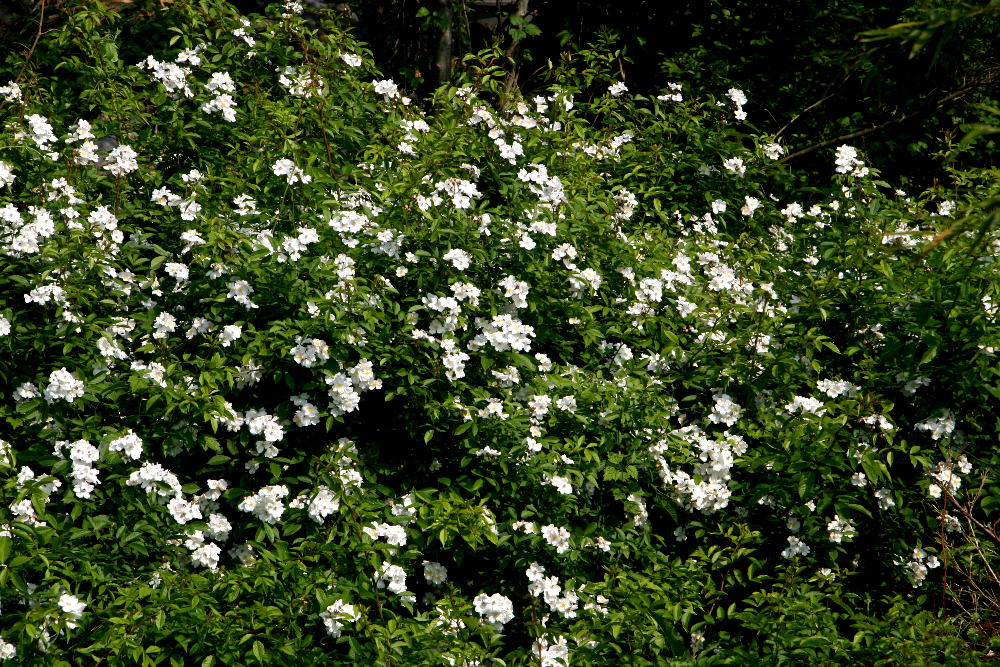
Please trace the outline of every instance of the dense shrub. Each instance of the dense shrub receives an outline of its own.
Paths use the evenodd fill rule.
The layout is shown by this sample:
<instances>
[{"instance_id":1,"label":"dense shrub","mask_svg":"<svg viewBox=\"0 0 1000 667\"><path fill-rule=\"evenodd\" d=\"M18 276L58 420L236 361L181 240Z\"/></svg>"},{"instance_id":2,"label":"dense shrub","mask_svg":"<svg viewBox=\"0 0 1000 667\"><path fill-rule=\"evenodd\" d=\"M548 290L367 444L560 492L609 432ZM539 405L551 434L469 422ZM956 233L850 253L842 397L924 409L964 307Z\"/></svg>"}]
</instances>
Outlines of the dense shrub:
<instances>
[{"instance_id":1,"label":"dense shrub","mask_svg":"<svg viewBox=\"0 0 1000 667\"><path fill-rule=\"evenodd\" d=\"M974 236L949 217L991 190L982 178L959 204L897 193L849 146L830 156L831 191L794 190L777 143L736 131L746 97L739 91L691 91L677 83L654 100L631 95L614 77L614 53L602 43L559 65L550 94L523 101L498 98L501 72L485 52L466 86L439 89L432 106L420 110L366 63L366 51L332 20L314 32L303 25L294 2L266 17L243 20L223 4L178 4L127 23L98 4L77 7L61 31L45 36L22 82L2 89L0 314L4 476L0 546L3 650L30 664L606 664L967 664L983 636L982 613L953 589L942 598L945 551L982 587L992 555L965 543L978 512L994 510L1000 489L986 476L981 498L965 495L994 464L996 279L987 224ZM584 105L573 94L598 81L609 93ZM966 610L948 622L940 612L943 599ZM172 33L138 39L151 21ZM149 43L141 58L120 54Z\"/></svg>"}]
</instances>

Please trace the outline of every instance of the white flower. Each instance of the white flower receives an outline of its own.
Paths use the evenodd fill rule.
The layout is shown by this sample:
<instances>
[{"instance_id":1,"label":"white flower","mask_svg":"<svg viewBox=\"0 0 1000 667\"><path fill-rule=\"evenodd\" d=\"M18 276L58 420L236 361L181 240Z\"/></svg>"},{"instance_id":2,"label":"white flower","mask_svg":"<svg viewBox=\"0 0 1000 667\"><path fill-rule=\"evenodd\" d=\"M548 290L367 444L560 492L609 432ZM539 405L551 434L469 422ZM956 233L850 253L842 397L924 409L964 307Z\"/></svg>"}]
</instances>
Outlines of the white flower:
<instances>
[{"instance_id":1,"label":"white flower","mask_svg":"<svg viewBox=\"0 0 1000 667\"><path fill-rule=\"evenodd\" d=\"M390 79L374 82L374 90L376 94L382 95L385 101L388 102L392 99L399 97L398 86Z\"/></svg>"},{"instance_id":2,"label":"white flower","mask_svg":"<svg viewBox=\"0 0 1000 667\"><path fill-rule=\"evenodd\" d=\"M326 609L318 615L323 621L329 635L336 638L341 636L341 630L344 622L355 622L360 618L360 614L356 612L354 605L348 604L341 599L326 607Z\"/></svg>"},{"instance_id":3,"label":"white flower","mask_svg":"<svg viewBox=\"0 0 1000 667\"><path fill-rule=\"evenodd\" d=\"M165 264L166 272L180 282L183 281L188 280L189 276L189 269L187 265L180 263L175 263L169 262Z\"/></svg>"},{"instance_id":4,"label":"white flower","mask_svg":"<svg viewBox=\"0 0 1000 667\"><path fill-rule=\"evenodd\" d=\"M558 527L550 524L541 528L541 533L543 538L552 546L556 547L556 551L561 554L566 552L570 547L570 532L564 527Z\"/></svg>"},{"instance_id":5,"label":"white flower","mask_svg":"<svg viewBox=\"0 0 1000 667\"><path fill-rule=\"evenodd\" d=\"M78 627L78 623L72 622L82 618L83 612L88 605L80 601L76 596L69 594L62 594L58 601L59 606L68 619L66 626L72 629Z\"/></svg>"},{"instance_id":6,"label":"white flower","mask_svg":"<svg viewBox=\"0 0 1000 667\"><path fill-rule=\"evenodd\" d=\"M277 176L285 176L288 184L293 184L300 182L304 184L309 184L312 180L312 176L306 175L302 169L296 166L294 162L288 159L278 159L272 167L273 173Z\"/></svg>"},{"instance_id":7,"label":"white flower","mask_svg":"<svg viewBox=\"0 0 1000 667\"><path fill-rule=\"evenodd\" d=\"M387 588L390 592L401 594L406 591L406 572L402 567L385 562L383 562L381 570L376 573L375 581L378 588L381 589Z\"/></svg>"},{"instance_id":8,"label":"white flower","mask_svg":"<svg viewBox=\"0 0 1000 667\"><path fill-rule=\"evenodd\" d=\"M47 402L51 403L56 400L61 399L71 403L77 398L83 396L84 392L84 383L79 380L64 367L59 370L51 371L49 378L49 384L44 390L44 396Z\"/></svg>"},{"instance_id":9,"label":"white flower","mask_svg":"<svg viewBox=\"0 0 1000 667\"><path fill-rule=\"evenodd\" d=\"M447 569L441 564L436 562L424 561L424 575L427 581L432 584L438 586L443 585L447 578Z\"/></svg>"},{"instance_id":10,"label":"white flower","mask_svg":"<svg viewBox=\"0 0 1000 667\"><path fill-rule=\"evenodd\" d=\"M229 325L224 326L220 337L220 342L223 347L229 347L233 341L241 338L242 331L240 326L236 325Z\"/></svg>"},{"instance_id":11,"label":"white flower","mask_svg":"<svg viewBox=\"0 0 1000 667\"><path fill-rule=\"evenodd\" d=\"M853 538L856 534L856 530L851 521L844 519L838 515L835 519L829 522L827 526L830 542L841 543L844 537Z\"/></svg>"},{"instance_id":12,"label":"white flower","mask_svg":"<svg viewBox=\"0 0 1000 667\"><path fill-rule=\"evenodd\" d=\"M811 550L809 546L794 536L789 536L788 539L789 546L783 551L781 555L786 558L792 558L799 555L808 556Z\"/></svg>"},{"instance_id":13,"label":"white flower","mask_svg":"<svg viewBox=\"0 0 1000 667\"><path fill-rule=\"evenodd\" d=\"M111 172L115 176L119 177L124 176L138 169L137 154L132 148L126 145L120 145L109 153L107 158L108 162L104 168Z\"/></svg>"},{"instance_id":14,"label":"white flower","mask_svg":"<svg viewBox=\"0 0 1000 667\"><path fill-rule=\"evenodd\" d=\"M628 91L628 89L624 82L617 82L609 87L608 91L611 96L615 97L619 97L623 94Z\"/></svg>"},{"instance_id":15,"label":"white flower","mask_svg":"<svg viewBox=\"0 0 1000 667\"><path fill-rule=\"evenodd\" d=\"M509 622L514 618L512 601L508 598L499 594L488 596L481 593L474 598L473 602L475 611L482 617L483 622L493 625L497 630L502 632L505 624Z\"/></svg>"},{"instance_id":16,"label":"white flower","mask_svg":"<svg viewBox=\"0 0 1000 667\"><path fill-rule=\"evenodd\" d=\"M746 217L752 217L754 213L760 206L761 202L756 198L749 196L745 196L745 205L741 209L741 214Z\"/></svg>"},{"instance_id":17,"label":"white flower","mask_svg":"<svg viewBox=\"0 0 1000 667\"><path fill-rule=\"evenodd\" d=\"M466 251L459 249L451 249L442 256L443 261L450 261L456 269L463 271L469 267L471 258Z\"/></svg>"},{"instance_id":18,"label":"white flower","mask_svg":"<svg viewBox=\"0 0 1000 667\"><path fill-rule=\"evenodd\" d=\"M12 166L0 160L0 189L13 183L16 178Z\"/></svg>"},{"instance_id":19,"label":"white flower","mask_svg":"<svg viewBox=\"0 0 1000 667\"><path fill-rule=\"evenodd\" d=\"M741 177L745 176L746 168L742 159L734 157L728 159L723 162L723 168L732 173L736 174Z\"/></svg>"}]
</instances>

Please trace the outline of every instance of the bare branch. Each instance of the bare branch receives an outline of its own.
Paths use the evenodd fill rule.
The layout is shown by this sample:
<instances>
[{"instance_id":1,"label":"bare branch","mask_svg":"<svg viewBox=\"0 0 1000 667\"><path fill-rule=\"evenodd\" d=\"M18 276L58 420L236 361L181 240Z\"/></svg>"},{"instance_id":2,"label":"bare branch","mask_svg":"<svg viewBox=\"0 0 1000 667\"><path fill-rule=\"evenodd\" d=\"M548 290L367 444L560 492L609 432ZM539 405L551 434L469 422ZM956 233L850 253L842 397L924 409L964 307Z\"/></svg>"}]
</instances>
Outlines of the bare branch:
<instances>
[{"instance_id":1,"label":"bare branch","mask_svg":"<svg viewBox=\"0 0 1000 667\"><path fill-rule=\"evenodd\" d=\"M777 161L778 164L785 163L792 159L838 143L842 141L867 135L889 126L897 124L909 119L917 118L940 108L949 102L959 98L972 90L975 86L967 86L941 99L933 106L908 116L904 114L900 117L870 128L851 133L820 143L790 154Z\"/></svg>"}]
</instances>

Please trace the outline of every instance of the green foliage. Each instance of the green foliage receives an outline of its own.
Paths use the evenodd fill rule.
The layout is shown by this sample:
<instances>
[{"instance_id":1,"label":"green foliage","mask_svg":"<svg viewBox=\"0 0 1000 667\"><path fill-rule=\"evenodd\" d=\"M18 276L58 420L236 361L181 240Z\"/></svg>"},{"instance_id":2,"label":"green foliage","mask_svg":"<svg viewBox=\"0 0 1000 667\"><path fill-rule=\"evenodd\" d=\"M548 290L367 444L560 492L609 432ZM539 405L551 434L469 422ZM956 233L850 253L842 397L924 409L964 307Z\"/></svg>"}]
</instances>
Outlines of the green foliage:
<instances>
[{"instance_id":1,"label":"green foliage","mask_svg":"<svg viewBox=\"0 0 1000 667\"><path fill-rule=\"evenodd\" d=\"M962 196L900 196L845 146L809 187L777 159L782 147L734 122L738 92L668 89L662 97L609 92L627 56L608 36L553 65L551 85L530 101L507 97L497 48L467 58L469 86L441 86L422 108L374 70L370 53L331 15L311 30L290 6L244 20L226 4L205 1L119 15L96 3L68 7L66 25L43 38L16 95L9 87L1 113L0 434L3 438L0 570L4 646L27 664L524 665L972 665L989 644L990 609L970 591L991 585L996 562L979 518L996 509L996 274L991 176L950 168ZM966 583L944 585L945 559ZM10 56L11 80L24 62Z\"/></svg>"}]
</instances>

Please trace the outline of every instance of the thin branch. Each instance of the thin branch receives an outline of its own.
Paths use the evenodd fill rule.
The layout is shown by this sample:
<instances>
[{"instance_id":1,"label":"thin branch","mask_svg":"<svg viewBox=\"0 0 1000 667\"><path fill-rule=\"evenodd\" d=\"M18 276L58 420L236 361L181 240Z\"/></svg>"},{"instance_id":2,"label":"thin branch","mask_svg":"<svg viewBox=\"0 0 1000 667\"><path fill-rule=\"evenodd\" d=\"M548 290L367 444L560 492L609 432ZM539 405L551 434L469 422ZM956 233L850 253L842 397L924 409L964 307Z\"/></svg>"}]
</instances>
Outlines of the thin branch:
<instances>
[{"instance_id":1,"label":"thin branch","mask_svg":"<svg viewBox=\"0 0 1000 667\"><path fill-rule=\"evenodd\" d=\"M906 120L916 118L938 109L947 103L964 95L972 90L974 86L967 86L939 100L932 108L928 108L910 115L905 115L870 128L851 133L820 143L790 154L777 161L778 165L784 163L796 157L810 153L846 140L868 135L889 126L900 123Z\"/></svg>"},{"instance_id":2,"label":"thin branch","mask_svg":"<svg viewBox=\"0 0 1000 667\"><path fill-rule=\"evenodd\" d=\"M973 523L977 526L993 541L1000 545L1000 537L987 526L982 523L977 519L951 495L949 493L949 497L952 503L965 518Z\"/></svg>"},{"instance_id":3,"label":"thin branch","mask_svg":"<svg viewBox=\"0 0 1000 667\"><path fill-rule=\"evenodd\" d=\"M804 114L810 110L821 104L835 95L835 93L826 96L811 105L796 115L784 126L775 134L775 138L781 135L783 131L789 127L793 123Z\"/></svg>"},{"instance_id":4,"label":"thin branch","mask_svg":"<svg viewBox=\"0 0 1000 667\"><path fill-rule=\"evenodd\" d=\"M44 20L45 4L45 0L41 0L40 11L40 16L38 28L38 32L32 45L25 59L23 66L14 82L16 85L20 80L24 72L36 46L42 34L42 28Z\"/></svg>"}]
</instances>

